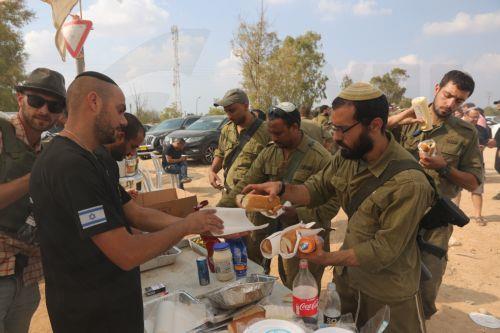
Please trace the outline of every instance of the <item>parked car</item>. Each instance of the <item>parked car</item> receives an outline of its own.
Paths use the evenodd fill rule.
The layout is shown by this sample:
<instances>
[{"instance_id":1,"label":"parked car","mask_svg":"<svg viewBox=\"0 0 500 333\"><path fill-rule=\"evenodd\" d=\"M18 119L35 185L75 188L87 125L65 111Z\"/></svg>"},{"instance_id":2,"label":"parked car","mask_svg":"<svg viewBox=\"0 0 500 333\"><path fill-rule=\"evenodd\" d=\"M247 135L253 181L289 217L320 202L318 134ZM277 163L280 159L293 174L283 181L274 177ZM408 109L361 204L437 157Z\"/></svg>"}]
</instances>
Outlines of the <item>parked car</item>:
<instances>
[{"instance_id":1,"label":"parked car","mask_svg":"<svg viewBox=\"0 0 500 333\"><path fill-rule=\"evenodd\" d=\"M151 152L161 152L162 148L163 141L165 136L176 130L184 129L196 121L201 117L199 116L189 116L182 118L174 118L166 120L153 127L146 132L145 138L143 143L138 149L138 153Z\"/></svg>"},{"instance_id":2,"label":"parked car","mask_svg":"<svg viewBox=\"0 0 500 333\"><path fill-rule=\"evenodd\" d=\"M202 117L184 130L178 130L171 133L165 138L165 142L171 142L175 138L182 138L186 141L185 152L184 154L189 158L195 159L207 164L211 164L214 158L214 152L218 145L218 142L222 127L226 124L228 120L224 114L219 116L206 116Z\"/></svg>"}]
</instances>

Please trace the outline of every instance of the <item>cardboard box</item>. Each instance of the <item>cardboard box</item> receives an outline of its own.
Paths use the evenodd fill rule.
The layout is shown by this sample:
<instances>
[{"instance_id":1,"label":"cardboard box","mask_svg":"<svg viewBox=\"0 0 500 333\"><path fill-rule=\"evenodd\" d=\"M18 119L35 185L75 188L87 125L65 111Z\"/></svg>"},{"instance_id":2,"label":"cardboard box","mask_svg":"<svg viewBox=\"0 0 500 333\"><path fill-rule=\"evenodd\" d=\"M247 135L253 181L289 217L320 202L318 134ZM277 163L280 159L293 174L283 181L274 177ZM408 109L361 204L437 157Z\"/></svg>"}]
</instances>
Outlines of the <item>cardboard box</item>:
<instances>
[{"instance_id":1,"label":"cardboard box","mask_svg":"<svg viewBox=\"0 0 500 333\"><path fill-rule=\"evenodd\" d=\"M197 196L189 192L179 189L171 189L162 190L149 192L139 193L138 197L135 199L138 204L145 207L157 209L177 217L184 217L194 211L194 207L198 204Z\"/></svg>"}]
</instances>

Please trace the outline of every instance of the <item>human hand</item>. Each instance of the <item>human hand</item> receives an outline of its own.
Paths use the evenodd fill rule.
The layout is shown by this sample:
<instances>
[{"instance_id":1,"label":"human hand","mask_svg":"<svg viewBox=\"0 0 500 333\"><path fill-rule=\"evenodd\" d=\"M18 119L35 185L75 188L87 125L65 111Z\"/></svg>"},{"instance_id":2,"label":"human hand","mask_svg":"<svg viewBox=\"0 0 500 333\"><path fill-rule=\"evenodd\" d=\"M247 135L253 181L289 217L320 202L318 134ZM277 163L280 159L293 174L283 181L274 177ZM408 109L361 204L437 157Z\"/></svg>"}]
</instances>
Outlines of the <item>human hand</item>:
<instances>
[{"instance_id":1,"label":"human hand","mask_svg":"<svg viewBox=\"0 0 500 333\"><path fill-rule=\"evenodd\" d=\"M300 259L306 259L311 262L321 265L325 266L328 265L327 259L327 255L328 253L323 250L324 242L323 238L317 235L314 236L314 237L316 245L315 251L312 251L314 252L306 254L299 251L298 250L297 254Z\"/></svg>"},{"instance_id":2,"label":"human hand","mask_svg":"<svg viewBox=\"0 0 500 333\"><path fill-rule=\"evenodd\" d=\"M182 162L187 161L187 156L181 156L181 161L184 161Z\"/></svg>"},{"instance_id":3,"label":"human hand","mask_svg":"<svg viewBox=\"0 0 500 333\"><path fill-rule=\"evenodd\" d=\"M139 194L137 190L131 189L132 190L128 190L127 192L131 197L131 198L135 200L138 196L138 194Z\"/></svg>"},{"instance_id":4,"label":"human hand","mask_svg":"<svg viewBox=\"0 0 500 333\"><path fill-rule=\"evenodd\" d=\"M221 179L218 176L216 172L210 171L209 174L209 181L212 187L216 188L215 189L221 190L225 187L223 187Z\"/></svg>"},{"instance_id":5,"label":"human hand","mask_svg":"<svg viewBox=\"0 0 500 333\"><path fill-rule=\"evenodd\" d=\"M489 148L495 148L496 146L496 140L494 139L489 139L486 145Z\"/></svg>"},{"instance_id":6,"label":"human hand","mask_svg":"<svg viewBox=\"0 0 500 333\"><path fill-rule=\"evenodd\" d=\"M223 221L216 216L215 213L216 211L213 209L208 209L189 214L185 219L183 223L185 223L187 227L188 234L208 234L206 233L218 234L222 233L224 228Z\"/></svg>"},{"instance_id":7,"label":"human hand","mask_svg":"<svg viewBox=\"0 0 500 333\"><path fill-rule=\"evenodd\" d=\"M281 190L282 183L280 182L265 182L267 183L257 184L251 184L246 186L242 191L243 194L251 193L265 195L269 195L269 200L270 202L274 200L278 195L278 194Z\"/></svg>"},{"instance_id":8,"label":"human hand","mask_svg":"<svg viewBox=\"0 0 500 333\"><path fill-rule=\"evenodd\" d=\"M421 165L425 168L434 170L443 168L447 166L447 162L446 161L442 155L438 154L434 156L425 156L424 152L419 152L420 159L419 161L420 165Z\"/></svg>"}]
</instances>

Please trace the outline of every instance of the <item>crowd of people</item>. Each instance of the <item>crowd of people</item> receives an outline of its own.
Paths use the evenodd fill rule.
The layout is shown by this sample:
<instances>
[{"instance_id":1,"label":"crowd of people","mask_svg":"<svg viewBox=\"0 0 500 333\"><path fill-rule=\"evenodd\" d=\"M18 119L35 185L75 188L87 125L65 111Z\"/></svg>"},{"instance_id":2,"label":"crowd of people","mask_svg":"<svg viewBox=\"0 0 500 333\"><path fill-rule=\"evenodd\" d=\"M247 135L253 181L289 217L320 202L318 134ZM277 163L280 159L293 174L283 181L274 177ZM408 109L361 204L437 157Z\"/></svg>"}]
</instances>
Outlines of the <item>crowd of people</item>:
<instances>
[{"instance_id":1,"label":"crowd of people","mask_svg":"<svg viewBox=\"0 0 500 333\"><path fill-rule=\"evenodd\" d=\"M208 177L211 185L222 192L218 207L236 207L236 195L253 191L292 202L278 219L272 220L258 213L249 213L249 218L254 225L269 223L269 227L245 235L249 257L269 271L270 262L263 258L258 245L266 236L300 222L314 222L325 230L315 239L319 245L314 253L299 255L311 262L310 269L317 281L321 281L325 267L334 266L334 277L341 300L342 313L352 313L359 328L384 305L390 306L391 318L387 332L425 332L425 323L436 311L435 301L447 264L446 251L454 226L441 223L432 212L437 203L456 198L462 188L480 196L484 179L482 148L500 146L499 134L494 141L480 129L481 112L473 106L463 107L475 89L471 75L455 70L446 73L434 89L432 130L423 131L414 111L409 109L389 117L389 104L383 92L368 83L355 83L342 90L329 106L321 106L314 120L309 107L282 101L267 111L251 110L247 94L240 89L230 89L215 105L223 107L229 121L223 128ZM54 71L40 67L33 71L24 83L15 87L19 111L11 120L0 119L0 332L28 332L30 320L40 301L38 282L44 277L47 310L54 332L144 332L139 265L167 250L187 235L223 231L223 222L209 209L181 218L139 206L119 184L119 174L116 162L135 151L144 139L144 128L135 116L126 112L125 96L117 84L105 74L89 71L79 74L65 90L65 77ZM181 183L189 182L186 159L183 155L184 141L176 139L164 149L164 166L180 174ZM339 250L330 252L329 235L332 219L342 208L349 217L344 242ZM290 289L298 270L298 258L280 259L278 265L281 281ZM62 121L63 131L42 149L39 137L58 121ZM429 156L418 150L419 143L432 138L437 146L437 154ZM422 219L436 220L433 228L422 228ZM428 250L421 244L441 249L442 256ZM484 223L479 209L475 221ZM463 120L455 114L464 108Z\"/></svg>"}]
</instances>

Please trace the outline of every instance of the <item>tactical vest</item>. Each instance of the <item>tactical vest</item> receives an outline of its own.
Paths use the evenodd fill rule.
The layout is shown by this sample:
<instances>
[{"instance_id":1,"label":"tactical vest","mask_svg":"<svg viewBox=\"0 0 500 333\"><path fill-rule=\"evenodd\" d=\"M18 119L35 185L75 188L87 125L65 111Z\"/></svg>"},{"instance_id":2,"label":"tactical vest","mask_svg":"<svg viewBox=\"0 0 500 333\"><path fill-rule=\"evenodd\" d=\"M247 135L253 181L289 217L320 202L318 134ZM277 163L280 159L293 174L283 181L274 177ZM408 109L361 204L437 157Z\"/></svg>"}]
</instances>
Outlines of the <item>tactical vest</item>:
<instances>
[{"instance_id":1,"label":"tactical vest","mask_svg":"<svg viewBox=\"0 0 500 333\"><path fill-rule=\"evenodd\" d=\"M0 184L7 183L30 173L36 157L35 152L16 136L15 129L13 125L7 120L0 117L0 131L2 135L3 149L0 153ZM27 194L8 206L0 210L0 231L16 234L20 227L23 226L30 213L29 195Z\"/></svg>"}]
</instances>

